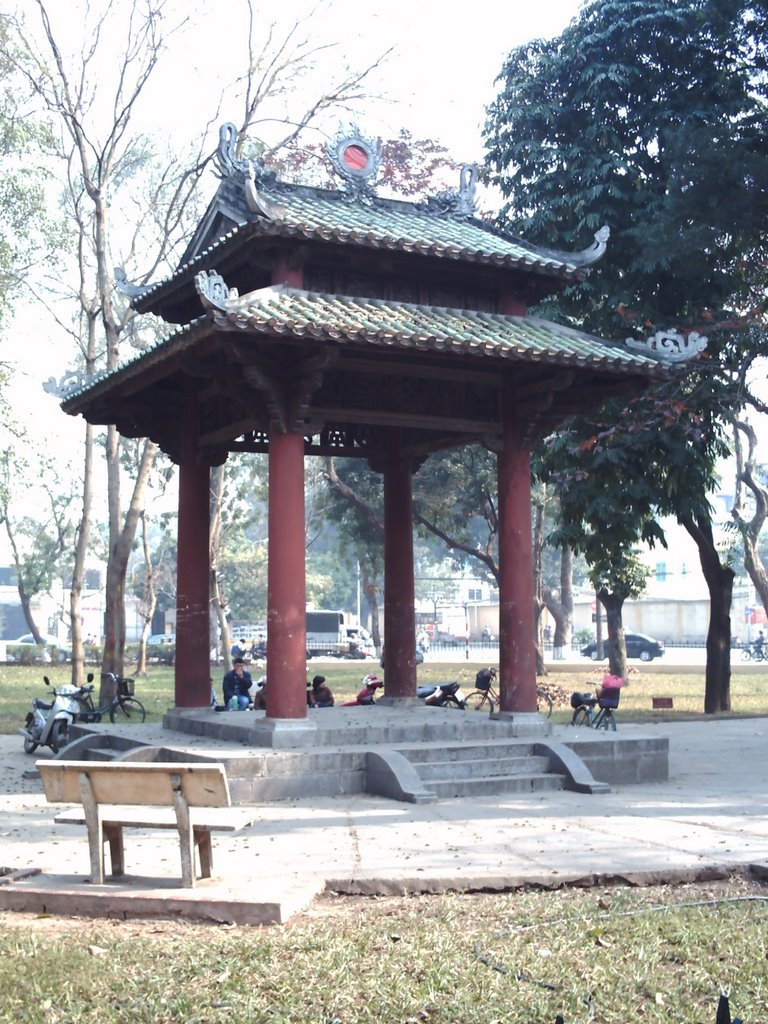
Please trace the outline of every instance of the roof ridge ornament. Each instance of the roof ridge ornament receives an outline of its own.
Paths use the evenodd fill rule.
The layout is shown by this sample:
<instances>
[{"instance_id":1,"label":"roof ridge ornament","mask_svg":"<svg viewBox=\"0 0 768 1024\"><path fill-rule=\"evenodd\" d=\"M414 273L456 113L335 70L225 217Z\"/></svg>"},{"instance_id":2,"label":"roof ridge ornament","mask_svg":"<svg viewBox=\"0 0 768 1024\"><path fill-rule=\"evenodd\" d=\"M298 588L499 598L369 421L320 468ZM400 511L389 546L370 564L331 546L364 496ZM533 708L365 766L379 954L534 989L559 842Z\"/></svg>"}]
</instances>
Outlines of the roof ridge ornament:
<instances>
[{"instance_id":1,"label":"roof ridge ornament","mask_svg":"<svg viewBox=\"0 0 768 1024\"><path fill-rule=\"evenodd\" d=\"M659 331L645 339L639 340L627 337L625 344L632 350L641 352L645 355L651 355L665 362L680 363L692 360L707 348L708 338L692 330L686 335L674 328Z\"/></svg>"},{"instance_id":2,"label":"roof ridge ornament","mask_svg":"<svg viewBox=\"0 0 768 1024\"><path fill-rule=\"evenodd\" d=\"M603 225L595 232L593 244L578 253L570 254L568 258L570 262L580 267L587 266L597 261L603 256L607 249L607 244L610 237L610 229L608 225Z\"/></svg>"},{"instance_id":3,"label":"roof ridge ornament","mask_svg":"<svg viewBox=\"0 0 768 1024\"><path fill-rule=\"evenodd\" d=\"M237 148L238 130L233 122L226 122L219 128L219 145L213 156L214 166L219 177L239 180L257 177L257 165L255 161L237 156Z\"/></svg>"},{"instance_id":4,"label":"roof ridge ornament","mask_svg":"<svg viewBox=\"0 0 768 1024\"><path fill-rule=\"evenodd\" d=\"M460 171L459 189L447 189L427 198L425 202L419 206L430 213L446 216L465 217L470 217L474 215L476 208L475 194L478 177L478 164L463 164Z\"/></svg>"},{"instance_id":5,"label":"roof ridge ornament","mask_svg":"<svg viewBox=\"0 0 768 1024\"><path fill-rule=\"evenodd\" d=\"M200 271L194 278L195 288L203 306L207 310L227 313L232 311L237 307L239 296L238 290L227 286L223 278L217 271Z\"/></svg>"},{"instance_id":6,"label":"roof ridge ornament","mask_svg":"<svg viewBox=\"0 0 768 1024\"><path fill-rule=\"evenodd\" d=\"M378 173L381 161L382 151L380 140L366 139L355 123L347 127L341 126L334 139L327 144L326 150L334 171L346 182L347 190L351 196L359 200L372 199L375 195L372 184Z\"/></svg>"}]
</instances>

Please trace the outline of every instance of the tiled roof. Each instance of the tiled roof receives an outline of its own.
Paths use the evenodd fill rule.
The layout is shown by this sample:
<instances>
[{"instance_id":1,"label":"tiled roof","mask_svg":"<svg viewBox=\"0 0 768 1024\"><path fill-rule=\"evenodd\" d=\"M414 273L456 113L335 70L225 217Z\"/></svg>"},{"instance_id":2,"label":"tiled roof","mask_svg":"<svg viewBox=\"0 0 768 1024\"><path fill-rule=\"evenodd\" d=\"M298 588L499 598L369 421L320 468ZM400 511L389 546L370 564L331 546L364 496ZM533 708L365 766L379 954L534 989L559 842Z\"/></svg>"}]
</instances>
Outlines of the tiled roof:
<instances>
[{"instance_id":1,"label":"tiled roof","mask_svg":"<svg viewBox=\"0 0 768 1024\"><path fill-rule=\"evenodd\" d=\"M659 367L657 361L573 329L531 316L516 316L412 304L401 302L306 292L276 285L241 297L225 315L232 324L262 333L345 342L364 342L391 347L499 357L532 362L601 366L607 369L650 371Z\"/></svg>"},{"instance_id":2,"label":"tiled roof","mask_svg":"<svg viewBox=\"0 0 768 1024\"><path fill-rule=\"evenodd\" d=\"M64 403L100 384L131 374L143 363L155 363L173 350L178 340L194 339L194 334L215 324L268 335L347 343L359 343L396 349L451 353L531 363L591 367L608 372L658 374L661 365L656 360L567 327L530 316L515 316L316 293L276 286L259 290L232 302L226 313L208 314L169 335L108 374L103 374L67 397Z\"/></svg>"},{"instance_id":3,"label":"tiled roof","mask_svg":"<svg viewBox=\"0 0 768 1024\"><path fill-rule=\"evenodd\" d=\"M189 258L170 276L146 288L139 299L140 305L178 278L183 278L203 264L207 266L226 249L256 237L295 238L416 254L454 261L484 264L509 269L521 269L551 277L570 279L583 276L584 253L565 253L538 248L479 219L438 214L416 204L397 200L374 199L364 203L339 192L281 185L280 190L259 186L258 194L262 212L250 212L242 199L227 204L229 215L241 217L242 222ZM227 181L227 200L231 199L232 183Z\"/></svg>"},{"instance_id":4,"label":"tiled roof","mask_svg":"<svg viewBox=\"0 0 768 1024\"><path fill-rule=\"evenodd\" d=\"M511 265L545 268L552 271L574 270L575 266L564 259L538 253L534 248L511 236L505 236L480 220L439 216L405 203L391 203L385 206L314 196L271 196L277 208L272 218L273 224L283 224L307 237L403 251L417 251L447 258Z\"/></svg>"}]
</instances>

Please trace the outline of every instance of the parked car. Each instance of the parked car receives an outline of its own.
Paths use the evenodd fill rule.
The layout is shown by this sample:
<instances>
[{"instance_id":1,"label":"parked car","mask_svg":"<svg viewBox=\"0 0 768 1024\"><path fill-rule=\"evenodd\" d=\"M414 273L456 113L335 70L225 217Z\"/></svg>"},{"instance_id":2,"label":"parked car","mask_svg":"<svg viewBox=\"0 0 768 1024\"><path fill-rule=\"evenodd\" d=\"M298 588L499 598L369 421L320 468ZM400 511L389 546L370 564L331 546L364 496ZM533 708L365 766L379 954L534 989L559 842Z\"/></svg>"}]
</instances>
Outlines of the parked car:
<instances>
[{"instance_id":1,"label":"parked car","mask_svg":"<svg viewBox=\"0 0 768 1024\"><path fill-rule=\"evenodd\" d=\"M650 662L655 658L664 656L664 643L644 634L626 632L625 637L626 649L628 658L638 658L644 662ZM594 662L598 660L597 647L596 641L583 646L580 652L582 656L591 658ZM604 653L603 657L607 659L607 642L603 641L603 647Z\"/></svg>"},{"instance_id":2,"label":"parked car","mask_svg":"<svg viewBox=\"0 0 768 1024\"><path fill-rule=\"evenodd\" d=\"M46 649L49 647L56 649L55 658L58 662L62 663L70 659L72 654L70 646L65 642L60 640L54 636L46 634L41 634L44 647L40 660L45 662L49 662L53 660L51 653ZM36 642L32 633L26 633L18 638L7 642L11 648L14 644L25 645L35 645Z\"/></svg>"},{"instance_id":3,"label":"parked car","mask_svg":"<svg viewBox=\"0 0 768 1024\"><path fill-rule=\"evenodd\" d=\"M153 660L165 664L174 664L176 639L175 634L155 634L148 637L146 645L146 650L147 660Z\"/></svg>"}]
</instances>

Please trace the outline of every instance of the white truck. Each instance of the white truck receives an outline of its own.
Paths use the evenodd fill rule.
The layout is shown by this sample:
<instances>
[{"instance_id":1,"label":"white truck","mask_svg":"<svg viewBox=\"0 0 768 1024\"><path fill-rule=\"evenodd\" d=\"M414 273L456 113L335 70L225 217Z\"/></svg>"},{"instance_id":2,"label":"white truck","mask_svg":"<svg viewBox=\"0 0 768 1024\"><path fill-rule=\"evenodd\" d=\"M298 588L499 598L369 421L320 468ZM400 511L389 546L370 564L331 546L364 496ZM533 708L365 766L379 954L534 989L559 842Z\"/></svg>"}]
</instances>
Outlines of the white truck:
<instances>
[{"instance_id":1,"label":"white truck","mask_svg":"<svg viewBox=\"0 0 768 1024\"><path fill-rule=\"evenodd\" d=\"M352 616L341 610L307 610L306 615L306 645L308 657L327 656L346 658L363 658L371 656L371 641L367 631L352 621Z\"/></svg>"}]
</instances>

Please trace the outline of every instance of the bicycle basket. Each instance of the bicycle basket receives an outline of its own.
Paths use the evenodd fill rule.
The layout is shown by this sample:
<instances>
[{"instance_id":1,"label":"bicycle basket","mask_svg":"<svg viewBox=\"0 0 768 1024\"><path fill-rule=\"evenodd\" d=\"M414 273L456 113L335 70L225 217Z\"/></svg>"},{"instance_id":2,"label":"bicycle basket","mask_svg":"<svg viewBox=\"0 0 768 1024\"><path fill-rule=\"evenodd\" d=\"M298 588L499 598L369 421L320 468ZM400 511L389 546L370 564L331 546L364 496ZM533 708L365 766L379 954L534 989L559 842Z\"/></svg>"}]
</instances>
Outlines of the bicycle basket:
<instances>
[{"instance_id":1,"label":"bicycle basket","mask_svg":"<svg viewBox=\"0 0 768 1024\"><path fill-rule=\"evenodd\" d=\"M619 705L621 691L617 688L604 687L601 694L598 702L601 709L616 709Z\"/></svg>"},{"instance_id":2,"label":"bicycle basket","mask_svg":"<svg viewBox=\"0 0 768 1024\"><path fill-rule=\"evenodd\" d=\"M133 678L118 677L118 687L119 695L125 697L134 695L135 689L135 682Z\"/></svg>"},{"instance_id":3,"label":"bicycle basket","mask_svg":"<svg viewBox=\"0 0 768 1024\"><path fill-rule=\"evenodd\" d=\"M476 675L475 685L476 689L483 691L488 691L496 674L491 669L480 669Z\"/></svg>"}]
</instances>

